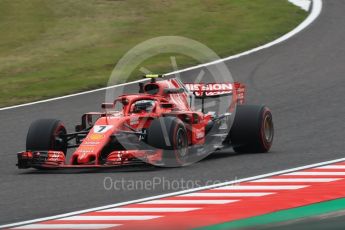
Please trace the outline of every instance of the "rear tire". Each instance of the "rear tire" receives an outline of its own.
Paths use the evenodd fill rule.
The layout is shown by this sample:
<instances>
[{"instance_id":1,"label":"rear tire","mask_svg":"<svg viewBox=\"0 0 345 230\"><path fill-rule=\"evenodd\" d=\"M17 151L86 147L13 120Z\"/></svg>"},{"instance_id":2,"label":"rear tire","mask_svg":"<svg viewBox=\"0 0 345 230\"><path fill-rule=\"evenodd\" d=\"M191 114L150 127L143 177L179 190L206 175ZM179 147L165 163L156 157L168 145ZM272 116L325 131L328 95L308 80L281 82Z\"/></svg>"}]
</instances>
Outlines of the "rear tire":
<instances>
[{"instance_id":1,"label":"rear tire","mask_svg":"<svg viewBox=\"0 0 345 230\"><path fill-rule=\"evenodd\" d=\"M233 125L230 131L230 140L232 145L235 152L242 153L264 153L269 151L272 145L274 134L274 129L272 115L270 111L266 106L260 105L238 105L236 109L236 113Z\"/></svg>"},{"instance_id":2,"label":"rear tire","mask_svg":"<svg viewBox=\"0 0 345 230\"><path fill-rule=\"evenodd\" d=\"M54 119L41 119L37 120L31 124L27 134L26 145L26 150L33 151L49 151L47 150L62 151L66 156L67 148L67 143L66 138L61 135L66 134L66 130L64 126L61 121Z\"/></svg>"},{"instance_id":3,"label":"rear tire","mask_svg":"<svg viewBox=\"0 0 345 230\"><path fill-rule=\"evenodd\" d=\"M163 117L153 120L150 126L147 130L147 143L151 146L163 150L162 160L163 160L165 166L172 167L178 167L183 165L187 163L188 153L188 137L186 129L184 123L179 119L175 117Z\"/></svg>"}]
</instances>

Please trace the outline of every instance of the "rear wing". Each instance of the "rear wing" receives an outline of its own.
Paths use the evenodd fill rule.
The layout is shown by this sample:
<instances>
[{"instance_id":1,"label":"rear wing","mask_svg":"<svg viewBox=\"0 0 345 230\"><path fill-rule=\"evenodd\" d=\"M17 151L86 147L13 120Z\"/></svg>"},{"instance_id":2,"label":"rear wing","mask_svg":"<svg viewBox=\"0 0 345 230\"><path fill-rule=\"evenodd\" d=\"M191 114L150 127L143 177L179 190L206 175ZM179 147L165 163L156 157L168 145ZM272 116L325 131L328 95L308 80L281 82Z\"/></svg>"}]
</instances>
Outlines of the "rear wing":
<instances>
[{"instance_id":1,"label":"rear wing","mask_svg":"<svg viewBox=\"0 0 345 230\"><path fill-rule=\"evenodd\" d=\"M236 101L240 104L244 104L245 92L245 87L243 84L236 82L232 83L184 83L184 85L190 92L194 94L196 98L218 97L227 96L232 95Z\"/></svg>"}]
</instances>

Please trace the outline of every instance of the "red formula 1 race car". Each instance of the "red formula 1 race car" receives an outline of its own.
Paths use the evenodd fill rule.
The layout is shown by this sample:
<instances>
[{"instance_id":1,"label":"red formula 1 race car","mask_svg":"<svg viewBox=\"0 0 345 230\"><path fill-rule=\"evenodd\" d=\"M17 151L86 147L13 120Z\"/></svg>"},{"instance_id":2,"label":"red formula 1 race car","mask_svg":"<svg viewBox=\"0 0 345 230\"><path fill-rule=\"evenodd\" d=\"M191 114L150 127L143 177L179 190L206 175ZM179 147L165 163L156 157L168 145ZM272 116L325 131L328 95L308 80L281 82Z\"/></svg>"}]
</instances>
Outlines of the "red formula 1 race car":
<instances>
[{"instance_id":1,"label":"red formula 1 race car","mask_svg":"<svg viewBox=\"0 0 345 230\"><path fill-rule=\"evenodd\" d=\"M18 152L18 168L35 168L39 169L52 168L93 168L114 167L144 162L161 166L180 166L192 163L200 159L204 155L231 145L235 152L267 152L271 148L274 132L271 111L266 106L244 105L245 86L239 83L182 83L178 78L162 79L163 75L145 75L152 80L146 83L139 83L139 93L120 96L111 103L102 103L103 112L92 112L82 115L81 124L75 126L75 132L69 134L61 121L53 119L41 119L32 123L28 131L26 143L26 151ZM207 100L214 100L227 97L228 107L221 115L211 111L206 112L205 105ZM69 148L75 150L67 161L66 155ZM196 101L200 102L197 108Z\"/></svg>"}]
</instances>

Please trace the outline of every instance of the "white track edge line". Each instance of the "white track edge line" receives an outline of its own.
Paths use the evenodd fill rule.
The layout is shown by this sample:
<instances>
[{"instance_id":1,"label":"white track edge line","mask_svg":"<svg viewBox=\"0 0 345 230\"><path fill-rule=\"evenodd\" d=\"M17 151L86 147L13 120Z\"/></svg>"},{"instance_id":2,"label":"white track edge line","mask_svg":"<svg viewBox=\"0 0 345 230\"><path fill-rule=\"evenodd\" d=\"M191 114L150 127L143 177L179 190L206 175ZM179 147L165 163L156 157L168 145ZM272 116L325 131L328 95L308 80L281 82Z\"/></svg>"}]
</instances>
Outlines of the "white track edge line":
<instances>
[{"instance_id":1,"label":"white track edge line","mask_svg":"<svg viewBox=\"0 0 345 230\"><path fill-rule=\"evenodd\" d=\"M82 210L53 216L24 221L5 225L1 225L0 228L6 228L35 223L45 221L67 217L97 211L108 209L131 204L140 203L147 201L174 196L195 192L207 189L210 189L218 187L223 186L240 183L242 182L251 181L264 178L278 175L295 171L297 171L320 166L345 161L345 158L341 158L333 160L322 162L294 168L289 169L260 175L231 181L221 183L192 189L165 194L129 201L108 205L99 207Z\"/></svg>"},{"instance_id":2,"label":"white track edge line","mask_svg":"<svg viewBox=\"0 0 345 230\"><path fill-rule=\"evenodd\" d=\"M31 226L26 226L15 228L16 229L26 229L26 230L30 229L34 229L36 230L41 229L45 230L52 229L76 229L107 229L117 227L123 225L121 224L35 224Z\"/></svg>"},{"instance_id":3,"label":"white track edge line","mask_svg":"<svg viewBox=\"0 0 345 230\"><path fill-rule=\"evenodd\" d=\"M284 35L271 42L266 44L241 53L236 55L231 56L211 62L198 65L180 70L171 72L165 75L171 75L192 70L195 69L215 64L222 62L239 58L259 51L265 49L269 48L285 41L289 39L299 33L313 23L317 19L321 12L323 3L322 0L312 0L312 9L309 15L304 21L291 31ZM37 104L68 98L81 95L86 94L92 93L104 90L123 86L144 81L147 79L141 79L136 81L125 83L117 85L105 87L73 94L42 100L23 104L0 108L0 111L8 110Z\"/></svg>"},{"instance_id":4,"label":"white track edge line","mask_svg":"<svg viewBox=\"0 0 345 230\"><path fill-rule=\"evenodd\" d=\"M234 190L238 190L242 192L250 190L255 190L259 191L268 190L272 191L287 190L295 190L307 187L309 185L260 185L254 184L256 185L243 185L235 186L237 185L223 186L218 188L212 189L215 191L227 190L229 191Z\"/></svg>"}]
</instances>

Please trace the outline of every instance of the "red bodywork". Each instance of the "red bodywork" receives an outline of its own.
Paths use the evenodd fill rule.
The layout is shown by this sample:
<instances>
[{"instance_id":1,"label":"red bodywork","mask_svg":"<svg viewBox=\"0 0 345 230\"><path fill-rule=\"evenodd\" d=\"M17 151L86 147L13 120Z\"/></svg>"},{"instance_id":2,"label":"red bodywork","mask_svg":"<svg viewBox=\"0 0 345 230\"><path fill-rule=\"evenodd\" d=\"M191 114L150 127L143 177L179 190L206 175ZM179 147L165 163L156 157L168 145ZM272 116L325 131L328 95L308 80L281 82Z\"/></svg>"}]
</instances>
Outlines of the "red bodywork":
<instances>
[{"instance_id":1,"label":"red bodywork","mask_svg":"<svg viewBox=\"0 0 345 230\"><path fill-rule=\"evenodd\" d=\"M76 131L84 130L90 125L90 129L81 137L75 147L77 147L70 159L68 164L63 152L47 150L48 151L27 151L18 153L18 159L31 160L40 159L39 165L34 167L51 168L69 168L110 167L131 164L138 158L149 163L158 164L162 159L162 150L158 149L116 149L116 146L111 146L111 141L119 135L124 135L138 132L138 139L142 138L140 133L149 127L153 119L164 116L175 116L182 120L186 125L188 132L188 142L190 146L204 144L205 140L205 128L212 118L212 114L205 114L201 111L195 111L192 107L192 102L195 97L210 97L225 94L232 95L232 102L230 103L229 112L233 110L236 104L240 104L244 103L245 86L239 83L214 83L206 84L182 83L176 79L160 80L159 82L154 80L142 86L141 93L137 94L125 95L120 96L112 103L102 104L103 112L93 112L82 115L82 124L76 127ZM137 101L154 101L153 108L149 111L134 111L133 107ZM122 108L120 112L113 109L120 105ZM92 124L92 117L98 116L96 121ZM177 91L182 88L183 90Z\"/></svg>"}]
</instances>

